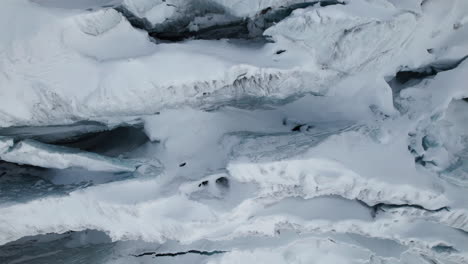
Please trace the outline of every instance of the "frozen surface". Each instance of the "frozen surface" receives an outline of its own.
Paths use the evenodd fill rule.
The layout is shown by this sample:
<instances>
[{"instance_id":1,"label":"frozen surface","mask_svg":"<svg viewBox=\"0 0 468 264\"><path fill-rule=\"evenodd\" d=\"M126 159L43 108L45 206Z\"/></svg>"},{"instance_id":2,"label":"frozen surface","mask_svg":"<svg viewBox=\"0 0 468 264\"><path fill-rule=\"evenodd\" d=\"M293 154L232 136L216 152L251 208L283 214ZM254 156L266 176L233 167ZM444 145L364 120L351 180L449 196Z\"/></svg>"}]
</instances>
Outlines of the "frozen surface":
<instances>
[{"instance_id":1,"label":"frozen surface","mask_svg":"<svg viewBox=\"0 0 468 264\"><path fill-rule=\"evenodd\" d=\"M464 0L357 0L335 1L264 0L75 0L3 0L0 4L0 202L0 263L338 263L459 264L468 262L468 2Z\"/></svg>"}]
</instances>

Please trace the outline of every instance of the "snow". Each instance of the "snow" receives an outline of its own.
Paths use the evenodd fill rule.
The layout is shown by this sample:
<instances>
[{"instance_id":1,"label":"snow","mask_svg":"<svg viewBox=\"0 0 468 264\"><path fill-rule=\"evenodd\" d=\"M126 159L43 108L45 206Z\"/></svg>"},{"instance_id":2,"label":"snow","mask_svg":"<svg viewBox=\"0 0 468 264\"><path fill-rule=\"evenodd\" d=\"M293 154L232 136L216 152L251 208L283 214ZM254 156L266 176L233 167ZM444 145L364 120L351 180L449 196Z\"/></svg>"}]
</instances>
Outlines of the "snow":
<instances>
[{"instance_id":1,"label":"snow","mask_svg":"<svg viewBox=\"0 0 468 264\"><path fill-rule=\"evenodd\" d=\"M164 22L168 19L175 15L176 11L177 10L175 6L164 3L167 1L159 1L137 0L124 0L122 4L123 6L135 15L142 18L145 18L152 23L153 26L160 23Z\"/></svg>"},{"instance_id":2,"label":"snow","mask_svg":"<svg viewBox=\"0 0 468 264\"><path fill-rule=\"evenodd\" d=\"M336 5L320 8L315 6L294 11L292 15L265 31L265 34L270 36L278 42L283 41L297 43L304 49L308 49L311 56L321 66L341 72L352 73L363 70L372 69L386 70L395 67L391 64L400 54L405 44L410 38L417 25L417 21L413 13L401 13L390 8L375 7L363 1L352 1L349 5ZM366 45L358 47L358 43Z\"/></svg>"},{"instance_id":3,"label":"snow","mask_svg":"<svg viewBox=\"0 0 468 264\"><path fill-rule=\"evenodd\" d=\"M299 196L306 198L327 195L339 195L348 199L358 199L370 205L374 205L378 203L408 204L418 204L429 209L437 209L444 206L448 201L443 195L419 188L415 188L404 184L390 184L383 182L363 179L358 175L340 166L340 164L326 160L318 160L310 159L302 161L286 161L270 164L252 164L244 165L240 164L232 165L228 168L232 176L242 182L247 182L254 181L260 185L262 190L262 194L266 196L271 195L282 197L286 195Z\"/></svg>"},{"instance_id":4,"label":"snow","mask_svg":"<svg viewBox=\"0 0 468 264\"><path fill-rule=\"evenodd\" d=\"M135 171L140 164L134 162L108 158L92 153L81 152L64 147L48 146L49 145L29 140L25 140L15 144L13 144L11 140L1 144L7 146L1 148L5 150L0 153L0 158L5 161L21 164L25 164L47 168L63 169L73 167L80 168L84 168L91 171L107 171L112 172ZM8 149L5 147L11 147Z\"/></svg>"},{"instance_id":5,"label":"snow","mask_svg":"<svg viewBox=\"0 0 468 264\"><path fill-rule=\"evenodd\" d=\"M9 150L14 144L13 139L4 137L0 137L0 153L3 153Z\"/></svg>"},{"instance_id":6,"label":"snow","mask_svg":"<svg viewBox=\"0 0 468 264\"><path fill-rule=\"evenodd\" d=\"M269 8L276 8L280 9L290 5L307 3L307 1L301 0L259 0L255 1L241 0L144 0L124 0L120 5L134 17L140 20L144 25L152 30L159 31L163 28L179 24L194 23L199 23L201 17L205 16L219 18L215 21L220 22L235 21L237 19L253 18L263 11Z\"/></svg>"},{"instance_id":7,"label":"snow","mask_svg":"<svg viewBox=\"0 0 468 264\"><path fill-rule=\"evenodd\" d=\"M468 3L463 0L349 0L338 3L315 4L297 0L188 0L101 0L97 1L5 0L0 4L0 235L0 263L41 261L45 263L83 261L94 263L166 263L468 263L468 197L468 89L465 82L468 75ZM241 28L240 39L196 39L208 29L220 32L232 30L228 25ZM175 41L150 38L150 33L185 33L194 37ZM396 77L399 71L406 71L410 79L403 84Z\"/></svg>"},{"instance_id":8,"label":"snow","mask_svg":"<svg viewBox=\"0 0 468 264\"><path fill-rule=\"evenodd\" d=\"M18 89L2 91L1 121L3 126L69 123L73 120L94 119L118 115L130 115L154 113L162 108L185 104L196 106L215 105L222 101L228 102L246 96L260 97L266 95L274 99L283 99L299 93L326 93L326 89L343 78L341 71L353 68L362 68L362 60L353 61L356 57L343 58L345 68L329 69L319 66L324 62L304 55L303 50L291 50L277 59L275 52L291 42L270 44L254 50L222 41L193 41L177 44L163 44L156 46L139 30L131 28L127 21L114 11L104 10L75 14L71 18L61 14L52 16L42 8L27 5L24 1L8 1L4 10L20 5L26 5L25 11L47 21L43 27L37 24L36 34L22 34L20 43L13 45L12 39L6 38L4 44L8 58L5 62L1 81L3 86L14 86ZM33 92L38 95L25 97L12 113L11 101L21 94L29 94ZM350 48L366 40L360 37L351 40ZM388 103L379 103L380 99L376 103L388 110ZM385 48L389 45L396 46L401 42L389 42ZM150 103L144 98L154 98L155 102ZM279 28L291 18L273 28ZM396 17L391 26L401 19ZM374 30L385 31L372 27L370 33ZM186 72L182 77L177 72ZM272 34L272 29L265 33ZM413 15L402 15L409 18Z\"/></svg>"}]
</instances>

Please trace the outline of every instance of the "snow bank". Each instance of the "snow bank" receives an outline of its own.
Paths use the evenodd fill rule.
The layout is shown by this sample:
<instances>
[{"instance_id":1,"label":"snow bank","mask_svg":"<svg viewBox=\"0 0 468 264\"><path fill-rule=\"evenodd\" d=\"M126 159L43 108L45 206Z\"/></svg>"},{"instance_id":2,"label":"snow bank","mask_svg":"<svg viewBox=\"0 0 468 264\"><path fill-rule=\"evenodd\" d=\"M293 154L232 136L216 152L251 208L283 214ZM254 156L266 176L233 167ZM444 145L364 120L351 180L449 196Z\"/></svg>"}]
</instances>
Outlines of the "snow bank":
<instances>
[{"instance_id":1,"label":"snow bank","mask_svg":"<svg viewBox=\"0 0 468 264\"><path fill-rule=\"evenodd\" d=\"M375 180L364 179L354 172L345 168L340 164L329 160L311 159L305 160L291 160L272 163L260 164L233 164L228 167L230 174L235 178L242 182L254 182L261 185L262 195L279 197L290 196L297 196L307 198L326 195L339 195L348 199L357 199L363 201L371 206L379 203L402 204L415 204L420 205L429 209L437 209L447 204L447 199L442 195L429 190L424 190L414 186L402 184L391 184Z\"/></svg>"},{"instance_id":2,"label":"snow bank","mask_svg":"<svg viewBox=\"0 0 468 264\"><path fill-rule=\"evenodd\" d=\"M2 126L60 124L79 120L100 119L113 116L147 114L184 104L204 108L235 102L244 97L265 98L271 100L279 100L308 93L322 94L348 76L371 69L378 75L394 70L403 59L401 52L411 40L410 34L417 27L416 16L409 12L401 14L397 8L386 8L370 3L359 2L323 7L315 6L298 10L291 16L266 31L277 42L255 48L245 47L222 41L191 41L182 43L154 45L144 32L134 28L116 11L109 9L88 12L79 10L53 11L32 4L26 1L15 1L7 0L2 9L2 15L21 7L29 17L38 21L32 28L19 18L11 17L11 23L16 23L21 29L13 33L4 22L6 34L1 38L3 54L7 57L2 62L2 74L0 80L2 87L16 87L1 90L0 121ZM364 103L374 104L390 111L391 94L387 90L382 97L368 97L364 91L359 96L371 98ZM360 78L356 85L361 86L370 80ZM358 12L365 8L372 8L373 14ZM260 6L278 4L263 1ZM275 54L279 50L286 50L281 54Z\"/></svg>"},{"instance_id":3,"label":"snow bank","mask_svg":"<svg viewBox=\"0 0 468 264\"><path fill-rule=\"evenodd\" d=\"M24 140L14 144L12 140L5 142L6 147L1 147L0 157L2 160L15 163L31 165L46 168L64 169L73 167L82 168L92 171L105 171L114 172L135 171L140 164L132 161L106 157L96 154L86 152L64 147L59 147L38 142L31 140Z\"/></svg>"}]
</instances>

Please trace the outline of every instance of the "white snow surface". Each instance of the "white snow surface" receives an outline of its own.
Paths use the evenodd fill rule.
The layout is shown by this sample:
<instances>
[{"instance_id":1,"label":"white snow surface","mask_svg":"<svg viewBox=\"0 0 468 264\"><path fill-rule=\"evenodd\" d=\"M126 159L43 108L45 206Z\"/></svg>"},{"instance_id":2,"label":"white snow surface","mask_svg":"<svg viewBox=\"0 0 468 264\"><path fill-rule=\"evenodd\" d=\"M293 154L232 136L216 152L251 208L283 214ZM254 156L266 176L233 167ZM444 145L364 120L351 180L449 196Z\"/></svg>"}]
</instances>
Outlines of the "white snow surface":
<instances>
[{"instance_id":1,"label":"white snow surface","mask_svg":"<svg viewBox=\"0 0 468 264\"><path fill-rule=\"evenodd\" d=\"M468 263L468 2L464 0L348 0L328 5L297 5L308 1L290 0L134 0L110 1L3 0L0 4L0 202L0 221L0 263L113 263L307 263ZM163 31L180 22L194 35L202 28L254 19L271 10L283 11L294 5L296 9L263 32L264 39L240 39L156 41L131 20L135 18ZM89 124L100 127L96 130L79 129ZM57 139L43 143L41 138Z\"/></svg>"}]
</instances>

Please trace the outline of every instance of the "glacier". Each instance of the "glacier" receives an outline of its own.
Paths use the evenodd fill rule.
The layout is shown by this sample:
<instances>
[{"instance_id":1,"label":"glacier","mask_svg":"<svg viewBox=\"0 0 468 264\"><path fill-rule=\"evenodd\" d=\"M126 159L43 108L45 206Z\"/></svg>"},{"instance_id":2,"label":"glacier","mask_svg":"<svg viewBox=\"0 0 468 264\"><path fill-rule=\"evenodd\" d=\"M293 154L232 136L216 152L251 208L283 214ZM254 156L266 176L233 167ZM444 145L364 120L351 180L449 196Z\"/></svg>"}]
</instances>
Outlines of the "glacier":
<instances>
[{"instance_id":1,"label":"glacier","mask_svg":"<svg viewBox=\"0 0 468 264\"><path fill-rule=\"evenodd\" d=\"M468 4L466 0L34 0L3 0L0 4L0 206L0 263L292 263L457 264L468 263Z\"/></svg>"}]
</instances>

